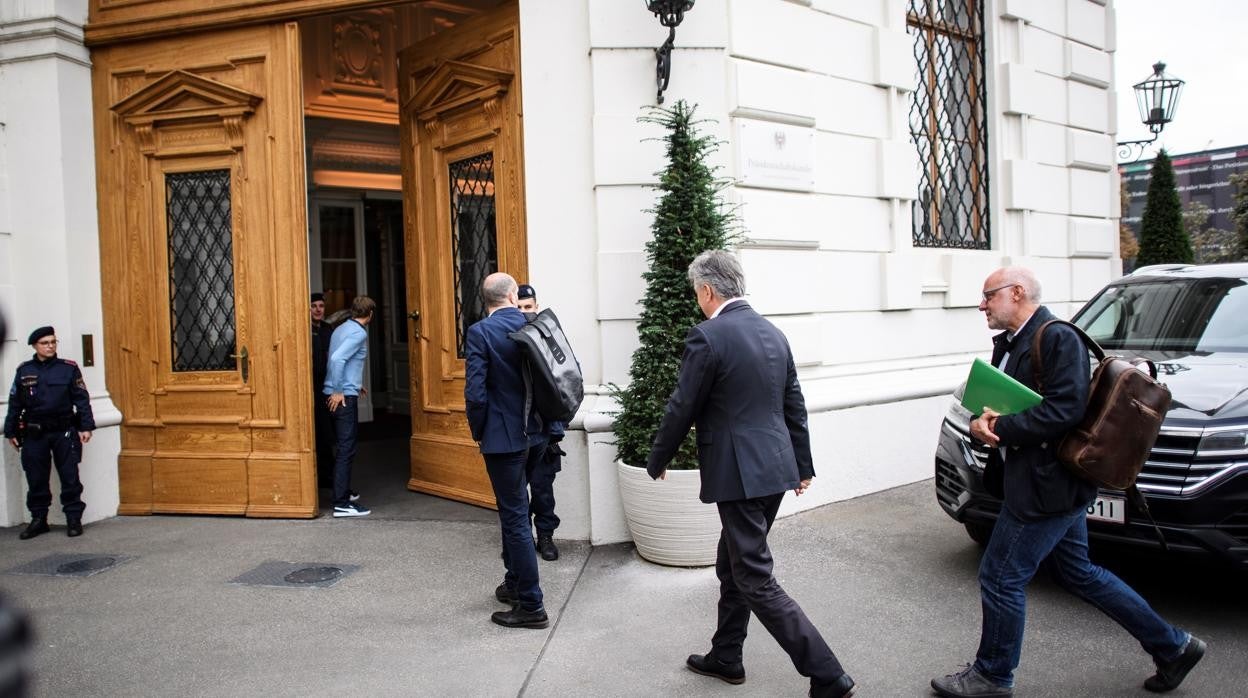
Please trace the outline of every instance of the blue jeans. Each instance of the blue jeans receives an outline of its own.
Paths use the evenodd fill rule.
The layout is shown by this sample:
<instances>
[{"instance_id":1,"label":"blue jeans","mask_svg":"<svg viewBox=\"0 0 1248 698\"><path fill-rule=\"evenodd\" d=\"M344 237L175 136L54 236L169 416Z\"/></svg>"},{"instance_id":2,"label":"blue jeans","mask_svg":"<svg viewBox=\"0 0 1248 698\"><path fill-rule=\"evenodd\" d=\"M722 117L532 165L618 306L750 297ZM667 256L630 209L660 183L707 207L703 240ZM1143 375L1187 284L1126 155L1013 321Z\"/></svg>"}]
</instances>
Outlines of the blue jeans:
<instances>
[{"instance_id":1,"label":"blue jeans","mask_svg":"<svg viewBox=\"0 0 1248 698\"><path fill-rule=\"evenodd\" d=\"M1062 586L1096 607L1120 625L1139 641L1145 651L1157 659L1170 662L1181 654L1189 637L1187 633L1167 623L1132 589L1112 573L1092 563L1088 556L1086 511L1081 508L1069 514L1028 522L1019 519L1003 507L981 562L979 573L983 619L981 639L974 668L988 678L1003 686L1013 686L1013 672L1020 660L1025 616L1025 588L1047 556L1055 578Z\"/></svg>"},{"instance_id":2,"label":"blue jeans","mask_svg":"<svg viewBox=\"0 0 1248 698\"><path fill-rule=\"evenodd\" d=\"M548 458L547 443L543 441L541 445L531 447L526 462L526 473L531 495L530 512L538 534L551 535L561 522L555 512L555 500L553 486L556 475L561 469L560 458L557 454Z\"/></svg>"},{"instance_id":3,"label":"blue jeans","mask_svg":"<svg viewBox=\"0 0 1248 698\"><path fill-rule=\"evenodd\" d=\"M330 413L336 438L336 454L333 473L333 506L345 506L350 503L349 496L352 465L357 449L356 444L358 428L358 396L345 396L343 403Z\"/></svg>"},{"instance_id":4,"label":"blue jeans","mask_svg":"<svg viewBox=\"0 0 1248 698\"><path fill-rule=\"evenodd\" d=\"M498 454L483 454L487 470L497 503L503 547L503 559L506 569L504 583L517 591L520 609L530 611L543 609L543 595L540 587L537 561L529 519L529 503L526 464L528 455L542 448L537 446L526 451Z\"/></svg>"}]
</instances>

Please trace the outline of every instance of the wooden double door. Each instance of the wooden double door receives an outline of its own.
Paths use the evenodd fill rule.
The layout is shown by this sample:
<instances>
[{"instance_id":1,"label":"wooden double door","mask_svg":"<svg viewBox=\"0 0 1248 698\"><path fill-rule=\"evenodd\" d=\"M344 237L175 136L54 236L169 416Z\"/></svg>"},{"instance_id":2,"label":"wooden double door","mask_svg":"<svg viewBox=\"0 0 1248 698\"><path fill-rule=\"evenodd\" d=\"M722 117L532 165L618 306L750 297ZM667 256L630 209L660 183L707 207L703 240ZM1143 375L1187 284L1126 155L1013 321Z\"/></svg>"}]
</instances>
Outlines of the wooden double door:
<instances>
[{"instance_id":1,"label":"wooden double door","mask_svg":"<svg viewBox=\"0 0 1248 698\"><path fill-rule=\"evenodd\" d=\"M123 414L120 466L122 514L207 513L306 518L317 515L317 485L313 456L306 171L299 25L292 20L100 46L93 49L97 170L108 390ZM412 416L410 488L486 506L494 505L489 482L463 416L463 332L483 314L479 282L495 269L523 278L526 269L517 8L510 2L400 52L399 80Z\"/></svg>"}]
</instances>

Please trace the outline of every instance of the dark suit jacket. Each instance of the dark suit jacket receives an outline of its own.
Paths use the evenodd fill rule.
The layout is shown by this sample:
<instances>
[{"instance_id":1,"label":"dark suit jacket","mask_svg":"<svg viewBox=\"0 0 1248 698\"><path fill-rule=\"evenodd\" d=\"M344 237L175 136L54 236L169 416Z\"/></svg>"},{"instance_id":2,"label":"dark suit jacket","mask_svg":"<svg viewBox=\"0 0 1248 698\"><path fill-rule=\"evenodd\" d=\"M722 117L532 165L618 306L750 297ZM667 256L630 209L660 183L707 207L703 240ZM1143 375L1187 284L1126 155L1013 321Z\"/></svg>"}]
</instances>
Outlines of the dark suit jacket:
<instances>
[{"instance_id":1,"label":"dark suit jacket","mask_svg":"<svg viewBox=\"0 0 1248 698\"><path fill-rule=\"evenodd\" d=\"M696 424L698 458L701 474L701 501L718 502L757 498L795 489L800 481L814 476L805 405L787 339L777 328L741 300L725 307L717 318L705 321L689 330L676 389L669 400L646 466L650 476L657 477L675 454L691 425Z\"/></svg>"},{"instance_id":2,"label":"dark suit jacket","mask_svg":"<svg viewBox=\"0 0 1248 698\"><path fill-rule=\"evenodd\" d=\"M466 376L464 392L467 418L473 438L478 442L482 453L510 453L524 450L529 446L547 441L537 411L532 409L527 427L524 423L525 389L522 370L523 360L518 344L507 336L524 325L525 319L522 313L514 307L505 307L471 326L466 335Z\"/></svg>"},{"instance_id":3,"label":"dark suit jacket","mask_svg":"<svg viewBox=\"0 0 1248 698\"><path fill-rule=\"evenodd\" d=\"M1072 474L1056 459L1057 449L1064 435L1081 421L1085 412L1090 380L1090 367L1087 350L1078 335L1067 326L1051 326L1044 333L1041 344L1044 390L1038 390L1031 359L1032 345L1035 332L1054 315L1042 305L1016 336L1011 347L1007 347L1006 332L994 337L993 365L997 364L1008 348L1010 355L1003 371L1041 394L1044 399L1039 405L1016 414L1003 416L998 419L995 430L1007 452L1002 472L1005 504L1014 515L1026 521L1068 513L1088 505L1095 495L1096 487ZM989 455L989 470L1002 468L1000 452L994 448Z\"/></svg>"}]
</instances>

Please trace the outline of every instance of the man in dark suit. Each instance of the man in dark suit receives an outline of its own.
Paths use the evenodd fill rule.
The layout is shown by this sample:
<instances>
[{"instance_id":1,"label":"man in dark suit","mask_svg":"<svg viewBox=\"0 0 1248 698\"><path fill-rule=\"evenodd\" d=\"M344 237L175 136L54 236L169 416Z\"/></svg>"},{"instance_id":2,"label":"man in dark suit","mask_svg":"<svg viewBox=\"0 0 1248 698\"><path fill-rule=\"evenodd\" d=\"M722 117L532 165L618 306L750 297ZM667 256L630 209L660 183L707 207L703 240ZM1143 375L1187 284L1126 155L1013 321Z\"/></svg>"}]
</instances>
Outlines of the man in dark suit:
<instances>
[{"instance_id":1,"label":"man in dark suit","mask_svg":"<svg viewBox=\"0 0 1248 698\"><path fill-rule=\"evenodd\" d=\"M741 655L751 611L791 657L798 672L811 679L811 696L841 698L853 694L854 684L813 624L775 580L767 536L787 489L802 495L814 476L805 405L786 336L744 302L744 275L737 259L726 251L714 250L701 253L690 265L688 275L702 312L708 319L689 330L676 389L669 400L646 466L653 479L665 479L667 466L692 424L696 426L702 502L717 503L722 526L716 565L720 588L718 624L707 655L689 655L686 665L695 672L739 685L746 679Z\"/></svg>"},{"instance_id":2,"label":"man in dark suit","mask_svg":"<svg viewBox=\"0 0 1248 698\"><path fill-rule=\"evenodd\" d=\"M480 447L497 502L503 545L503 558L506 570L504 580L495 591L497 600L514 605L511 610L492 613L492 621L505 627L544 628L548 626L529 517L528 483L526 473L530 460L544 457L549 439L535 410L530 411L526 422L523 358L517 343L508 336L522 327L527 320L517 307L518 285L511 276L500 272L487 276L482 286L482 297L486 305L487 317L471 326L466 334L466 373L464 393L467 417L472 435Z\"/></svg>"},{"instance_id":3,"label":"man in dark suit","mask_svg":"<svg viewBox=\"0 0 1248 698\"><path fill-rule=\"evenodd\" d=\"M1057 460L1057 449L1065 434L1083 420L1088 395L1090 374L1088 354L1080 337L1069 326L1053 325L1041 334L1043 402L1018 414L1000 415L988 408L970 424L973 437L993 447L984 476L986 486L1005 501L981 561L979 575L983 619L981 639L975 663L958 672L931 681L932 688L941 696L1012 696L1013 673L1020 661L1025 617L1025 587L1047 557L1058 582L1108 615L1136 638L1152 657L1158 671L1143 684L1151 692L1174 690L1204 654L1204 642L1164 621L1138 594L1110 572L1091 563L1088 557L1086 510L1096 496L1096 486L1073 475ZM1038 390L1031 357L1035 333L1054 316L1040 302L1040 284L1029 270L1019 267L998 269L985 280L980 307L991 329L1005 330L994 338L993 364L1032 389Z\"/></svg>"}]
</instances>

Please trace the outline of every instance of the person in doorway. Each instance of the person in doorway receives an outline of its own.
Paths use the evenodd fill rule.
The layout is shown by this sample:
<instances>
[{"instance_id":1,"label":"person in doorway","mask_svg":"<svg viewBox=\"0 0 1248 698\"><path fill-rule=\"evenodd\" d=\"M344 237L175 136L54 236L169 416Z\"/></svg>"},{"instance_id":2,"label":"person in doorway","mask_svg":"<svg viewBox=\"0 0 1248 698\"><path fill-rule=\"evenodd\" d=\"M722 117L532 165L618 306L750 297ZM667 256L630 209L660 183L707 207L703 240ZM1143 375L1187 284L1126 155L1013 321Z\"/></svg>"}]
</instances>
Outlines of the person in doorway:
<instances>
[{"instance_id":1,"label":"person in doorway","mask_svg":"<svg viewBox=\"0 0 1248 698\"><path fill-rule=\"evenodd\" d=\"M527 473L535 469L530 460L543 458L549 441L535 410L530 412L526 421L523 357L518 344L507 335L522 328L527 320L517 307L518 286L510 275L498 272L485 277L481 290L487 316L469 327L466 338L466 370L464 394L467 418L473 439L478 443L496 499L503 545L504 579L494 592L498 600L512 605L511 610L492 613L491 619L495 624L516 628L546 628L549 623L544 606L530 521Z\"/></svg>"},{"instance_id":2,"label":"person in doorway","mask_svg":"<svg viewBox=\"0 0 1248 698\"><path fill-rule=\"evenodd\" d=\"M554 483L557 473L561 471L561 458L566 454L559 445L563 438L566 426L562 423L553 421L545 425L547 442L541 458L530 458L527 462L527 476L530 494L530 514L537 533L535 547L544 561L558 560L559 552L552 535L561 522L555 511ZM540 312L534 287L528 284L519 284L518 289L518 309L527 316Z\"/></svg>"},{"instance_id":3,"label":"person in doorway","mask_svg":"<svg viewBox=\"0 0 1248 698\"><path fill-rule=\"evenodd\" d=\"M708 654L691 654L685 663L694 672L735 684L744 683L743 646L751 611L787 653L800 674L810 679L810 695L816 698L844 698L854 693L855 685L815 626L775 580L767 537L786 490L804 494L815 476L804 399L787 339L783 333L746 303L744 273L736 257L723 249L701 252L688 267L688 277L706 320L689 330L676 388L665 409L646 465L650 477L665 480L667 466L696 422L702 502L716 503L722 525L715 570L720 583L717 626Z\"/></svg>"},{"instance_id":4,"label":"person in doorway","mask_svg":"<svg viewBox=\"0 0 1248 698\"><path fill-rule=\"evenodd\" d=\"M1165 621L1132 589L1113 574L1089 561L1086 511L1096 495L1097 487L1073 474L1057 460L1057 448L1066 433L1082 421L1088 397L1090 374L1087 350L1080 336L1068 326L1058 325L1046 329L1041 337L1042 403L1016 414L1000 415L988 408L970 423L972 437L992 447L984 476L985 485L1004 501L979 567L982 614L981 640L974 663L957 672L931 681L931 686L939 696L957 697L1012 696L1014 672L1020 662L1025 618L1025 587L1047 558L1055 579L1064 587L1098 608L1130 633L1152 657L1157 672L1143 683L1147 691L1164 692L1176 689L1205 653L1205 642ZM1041 287L1033 273L1022 267L1005 267L991 273L984 283L979 310L984 312L989 328L1004 331L994 337L993 364L1035 391L1039 389L1031 358L1035 332L1055 316L1040 303Z\"/></svg>"},{"instance_id":5,"label":"person in doorway","mask_svg":"<svg viewBox=\"0 0 1248 698\"><path fill-rule=\"evenodd\" d=\"M11 388L3 434L14 447L21 450L21 462L28 482L27 505L32 520L18 537L25 540L49 531L47 516L52 500L50 485L51 468L54 462L61 484L60 500L67 522L67 536L75 537L83 534L82 517L85 507L81 497L83 486L78 475L82 446L90 440L95 426L89 395L77 363L57 356L58 341L53 327L45 326L32 331L27 341L36 350L33 358L19 365Z\"/></svg>"},{"instance_id":6,"label":"person in doorway","mask_svg":"<svg viewBox=\"0 0 1248 698\"><path fill-rule=\"evenodd\" d=\"M325 381L329 354L329 347L333 332L332 328L325 320L325 305L323 293L316 292L310 295L312 377L314 412L314 438L318 480L321 486L332 486L334 462L333 455L334 429L327 402L322 393Z\"/></svg>"},{"instance_id":7,"label":"person in doorway","mask_svg":"<svg viewBox=\"0 0 1248 698\"><path fill-rule=\"evenodd\" d=\"M333 421L336 445L333 475L333 517L367 516L371 511L359 503L350 486L358 429L358 406L368 348L367 327L373 319L376 303L367 296L356 296L351 303L351 318L334 330L330 341L326 375L322 392L327 396L326 404Z\"/></svg>"}]
</instances>

